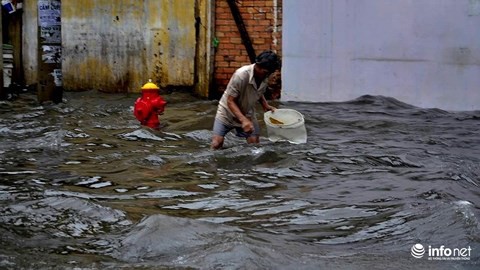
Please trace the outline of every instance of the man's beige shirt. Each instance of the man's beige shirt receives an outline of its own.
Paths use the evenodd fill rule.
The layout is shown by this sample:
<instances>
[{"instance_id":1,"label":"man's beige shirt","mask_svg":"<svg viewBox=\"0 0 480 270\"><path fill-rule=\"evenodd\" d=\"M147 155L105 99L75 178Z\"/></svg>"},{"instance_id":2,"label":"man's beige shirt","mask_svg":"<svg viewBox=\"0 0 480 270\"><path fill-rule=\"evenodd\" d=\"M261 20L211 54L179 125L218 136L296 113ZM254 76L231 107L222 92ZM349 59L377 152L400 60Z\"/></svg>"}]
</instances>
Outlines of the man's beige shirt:
<instances>
[{"instance_id":1,"label":"man's beige shirt","mask_svg":"<svg viewBox=\"0 0 480 270\"><path fill-rule=\"evenodd\" d=\"M231 78L224 93L223 94L218 107L216 117L218 119L227 125L238 126L242 126L239 121L228 107L227 103L228 95L237 98L237 104L243 114L252 120L256 121L255 108L259 99L260 99L266 90L268 78L266 78L261 82L259 87L257 87L254 77L254 64L250 64L237 69Z\"/></svg>"}]
</instances>

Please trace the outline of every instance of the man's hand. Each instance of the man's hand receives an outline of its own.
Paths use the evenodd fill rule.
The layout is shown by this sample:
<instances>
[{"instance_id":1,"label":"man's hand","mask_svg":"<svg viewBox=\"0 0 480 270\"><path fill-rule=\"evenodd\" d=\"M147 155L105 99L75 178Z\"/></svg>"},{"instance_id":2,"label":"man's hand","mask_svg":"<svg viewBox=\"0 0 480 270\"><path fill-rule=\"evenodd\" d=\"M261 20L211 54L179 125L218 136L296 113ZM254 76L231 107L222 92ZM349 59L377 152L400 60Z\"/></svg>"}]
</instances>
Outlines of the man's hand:
<instances>
[{"instance_id":1,"label":"man's hand","mask_svg":"<svg viewBox=\"0 0 480 270\"><path fill-rule=\"evenodd\" d=\"M264 108L264 112L270 111L275 112L276 108L272 106L268 105L265 107Z\"/></svg>"},{"instance_id":2,"label":"man's hand","mask_svg":"<svg viewBox=\"0 0 480 270\"><path fill-rule=\"evenodd\" d=\"M254 126L251 120L247 118L243 121L242 122L242 128L244 132L248 133L252 133L254 130Z\"/></svg>"},{"instance_id":3,"label":"man's hand","mask_svg":"<svg viewBox=\"0 0 480 270\"><path fill-rule=\"evenodd\" d=\"M273 112L277 109L274 107L269 105L267 101L264 96L265 95L262 95L259 100L260 104L261 104L264 111L264 112L271 111Z\"/></svg>"}]
</instances>

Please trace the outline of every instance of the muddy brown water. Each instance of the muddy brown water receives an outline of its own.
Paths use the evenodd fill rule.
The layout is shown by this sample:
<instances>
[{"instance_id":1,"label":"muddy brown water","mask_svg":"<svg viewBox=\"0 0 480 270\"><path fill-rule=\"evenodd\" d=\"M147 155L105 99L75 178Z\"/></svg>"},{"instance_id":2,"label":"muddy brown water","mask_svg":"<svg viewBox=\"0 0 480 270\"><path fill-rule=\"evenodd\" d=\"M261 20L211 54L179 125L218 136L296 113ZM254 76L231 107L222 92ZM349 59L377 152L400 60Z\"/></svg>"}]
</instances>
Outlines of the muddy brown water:
<instances>
[{"instance_id":1,"label":"muddy brown water","mask_svg":"<svg viewBox=\"0 0 480 270\"><path fill-rule=\"evenodd\" d=\"M160 119L164 126L161 132L141 127L132 112L136 94L106 94L90 91L78 93L66 93L62 104L38 104L34 94L24 93L17 100L0 102L0 269L342 269L478 269L480 261L480 209L480 111L456 112L418 108L388 97L364 96L352 101L339 103L306 103L272 102L276 107L297 109L305 116L309 142L299 145L268 141L264 122L260 145L249 145L229 134L224 149L212 152L209 148L217 102L197 99L185 93L174 93L163 95L169 104ZM428 251L471 248L467 256L430 256ZM414 258L412 251L415 244L421 244L425 251L420 258Z\"/></svg>"}]
</instances>

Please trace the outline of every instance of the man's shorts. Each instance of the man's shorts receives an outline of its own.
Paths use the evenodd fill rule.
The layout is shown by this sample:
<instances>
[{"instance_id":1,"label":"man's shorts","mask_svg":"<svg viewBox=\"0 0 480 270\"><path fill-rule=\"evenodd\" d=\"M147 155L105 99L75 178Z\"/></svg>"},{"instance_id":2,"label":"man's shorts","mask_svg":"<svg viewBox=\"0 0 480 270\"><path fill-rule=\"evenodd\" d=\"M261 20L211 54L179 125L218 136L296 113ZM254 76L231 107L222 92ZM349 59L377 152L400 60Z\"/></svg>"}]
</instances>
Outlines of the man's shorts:
<instances>
[{"instance_id":1,"label":"man's shorts","mask_svg":"<svg viewBox=\"0 0 480 270\"><path fill-rule=\"evenodd\" d=\"M236 135L236 136L246 138L254 136L259 136L260 132L260 130L259 125L257 120L252 120L253 125L255 130L251 133L247 133L243 131L242 127L238 127L224 124L224 123L216 118L215 118L213 130L214 135L218 135L224 137L229 132L233 129L235 129Z\"/></svg>"}]
</instances>

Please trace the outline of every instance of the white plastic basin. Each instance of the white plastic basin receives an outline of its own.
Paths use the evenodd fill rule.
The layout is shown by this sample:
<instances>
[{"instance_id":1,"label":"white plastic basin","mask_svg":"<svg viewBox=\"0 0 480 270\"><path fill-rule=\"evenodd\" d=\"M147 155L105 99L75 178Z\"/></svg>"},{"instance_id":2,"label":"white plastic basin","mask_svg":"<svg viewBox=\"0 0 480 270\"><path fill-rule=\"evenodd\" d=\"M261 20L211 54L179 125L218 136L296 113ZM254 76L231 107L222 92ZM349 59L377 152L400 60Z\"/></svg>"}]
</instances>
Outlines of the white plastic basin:
<instances>
[{"instance_id":1,"label":"white plastic basin","mask_svg":"<svg viewBox=\"0 0 480 270\"><path fill-rule=\"evenodd\" d=\"M276 109L273 113L269 111L264 114L264 121L266 125L269 140L273 142L282 141L287 141L296 144L307 143L307 136L304 119L303 115L299 112L295 110L291 109Z\"/></svg>"}]
</instances>

